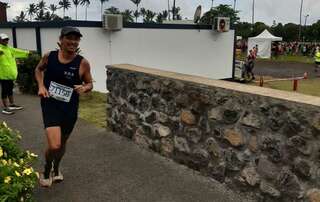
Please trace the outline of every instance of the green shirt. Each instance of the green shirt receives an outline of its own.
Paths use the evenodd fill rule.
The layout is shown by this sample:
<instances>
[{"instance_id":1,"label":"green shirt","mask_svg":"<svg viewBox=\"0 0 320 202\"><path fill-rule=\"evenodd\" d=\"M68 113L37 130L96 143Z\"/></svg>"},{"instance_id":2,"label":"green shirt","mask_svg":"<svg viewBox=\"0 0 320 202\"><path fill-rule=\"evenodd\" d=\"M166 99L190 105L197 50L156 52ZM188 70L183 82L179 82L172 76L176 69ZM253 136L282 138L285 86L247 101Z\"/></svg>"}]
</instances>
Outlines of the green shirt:
<instances>
[{"instance_id":1,"label":"green shirt","mask_svg":"<svg viewBox=\"0 0 320 202\"><path fill-rule=\"evenodd\" d=\"M8 46L5 46L1 44L0 45L0 80L16 80L18 72L17 73L17 69L16 58L27 58L29 53L29 51L19 49ZM1 51L2 52L4 53L1 54Z\"/></svg>"}]
</instances>

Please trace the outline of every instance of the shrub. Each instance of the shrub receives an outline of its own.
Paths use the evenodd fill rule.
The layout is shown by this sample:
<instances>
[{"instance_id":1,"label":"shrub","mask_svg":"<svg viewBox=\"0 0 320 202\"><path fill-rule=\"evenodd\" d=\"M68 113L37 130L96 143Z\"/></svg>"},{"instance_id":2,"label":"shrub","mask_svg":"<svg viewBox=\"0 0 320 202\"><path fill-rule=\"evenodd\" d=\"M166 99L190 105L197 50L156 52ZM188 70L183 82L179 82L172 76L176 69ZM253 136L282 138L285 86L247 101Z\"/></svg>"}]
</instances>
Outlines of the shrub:
<instances>
[{"instance_id":1,"label":"shrub","mask_svg":"<svg viewBox=\"0 0 320 202\"><path fill-rule=\"evenodd\" d=\"M18 66L18 74L17 83L21 92L29 94L37 94L38 90L37 84L34 75L34 71L41 58L40 57L40 56L36 54L33 54L28 57L28 58L21 60Z\"/></svg>"},{"instance_id":2,"label":"shrub","mask_svg":"<svg viewBox=\"0 0 320 202\"><path fill-rule=\"evenodd\" d=\"M39 174L34 171L31 165L35 160L37 156L29 151L22 151L16 143L22 138L19 133L12 130L4 123L0 123L0 202L34 201L33 200L32 192L37 180Z\"/></svg>"}]
</instances>

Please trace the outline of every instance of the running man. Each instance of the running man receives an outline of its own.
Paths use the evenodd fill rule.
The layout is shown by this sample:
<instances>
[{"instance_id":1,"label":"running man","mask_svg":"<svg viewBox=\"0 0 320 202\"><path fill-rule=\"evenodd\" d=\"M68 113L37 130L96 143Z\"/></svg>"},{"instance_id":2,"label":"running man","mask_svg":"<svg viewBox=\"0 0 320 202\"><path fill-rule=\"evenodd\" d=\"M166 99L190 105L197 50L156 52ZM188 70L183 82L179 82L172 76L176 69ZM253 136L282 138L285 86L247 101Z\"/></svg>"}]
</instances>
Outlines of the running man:
<instances>
[{"instance_id":1,"label":"running man","mask_svg":"<svg viewBox=\"0 0 320 202\"><path fill-rule=\"evenodd\" d=\"M50 187L53 182L59 182L63 180L63 176L59 168L60 162L65 152L67 140L71 133L77 120L79 100L79 95L91 91L93 87L89 62L77 53L80 40L82 36L78 28L68 26L62 28L59 40L60 49L56 51L52 51L44 55L35 70L35 75L38 85L38 94L41 98L41 104L44 126L47 138L48 146L45 153L45 161L44 171L40 177L40 185L44 187Z\"/></svg>"},{"instance_id":2,"label":"running man","mask_svg":"<svg viewBox=\"0 0 320 202\"><path fill-rule=\"evenodd\" d=\"M14 110L20 110L24 108L15 104L13 94L14 82L17 78L18 73L17 69L16 58L27 58L30 53L30 51L14 48L8 45L9 39L8 35L2 33L0 36L0 82L2 90L1 93L2 102L3 106L2 113L9 115L14 114Z\"/></svg>"}]
</instances>

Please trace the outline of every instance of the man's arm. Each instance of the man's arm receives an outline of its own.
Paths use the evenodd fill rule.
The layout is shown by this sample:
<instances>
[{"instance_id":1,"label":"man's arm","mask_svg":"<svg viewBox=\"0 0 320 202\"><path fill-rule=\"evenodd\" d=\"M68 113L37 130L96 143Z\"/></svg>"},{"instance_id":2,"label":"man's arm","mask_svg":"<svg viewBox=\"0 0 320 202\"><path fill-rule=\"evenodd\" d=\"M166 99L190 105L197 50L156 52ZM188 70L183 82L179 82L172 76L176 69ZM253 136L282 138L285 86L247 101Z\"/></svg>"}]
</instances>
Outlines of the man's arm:
<instances>
[{"instance_id":1,"label":"man's arm","mask_svg":"<svg viewBox=\"0 0 320 202\"><path fill-rule=\"evenodd\" d=\"M80 77L83 81L83 84L81 85L75 85L74 88L75 86L74 90L80 94L88 92L92 90L93 88L93 81L90 69L91 69L90 66L89 62L85 59L82 59L80 66L80 70L79 75L80 73Z\"/></svg>"},{"instance_id":2,"label":"man's arm","mask_svg":"<svg viewBox=\"0 0 320 202\"><path fill-rule=\"evenodd\" d=\"M38 84L38 95L42 97L49 97L49 94L45 86L44 85L44 72L46 69L48 60L49 52L42 57L35 70L35 77Z\"/></svg>"},{"instance_id":3,"label":"man's arm","mask_svg":"<svg viewBox=\"0 0 320 202\"><path fill-rule=\"evenodd\" d=\"M10 51L11 51L15 58L27 58L29 56L30 52L31 51L25 50L24 50L16 48L10 47Z\"/></svg>"}]
</instances>

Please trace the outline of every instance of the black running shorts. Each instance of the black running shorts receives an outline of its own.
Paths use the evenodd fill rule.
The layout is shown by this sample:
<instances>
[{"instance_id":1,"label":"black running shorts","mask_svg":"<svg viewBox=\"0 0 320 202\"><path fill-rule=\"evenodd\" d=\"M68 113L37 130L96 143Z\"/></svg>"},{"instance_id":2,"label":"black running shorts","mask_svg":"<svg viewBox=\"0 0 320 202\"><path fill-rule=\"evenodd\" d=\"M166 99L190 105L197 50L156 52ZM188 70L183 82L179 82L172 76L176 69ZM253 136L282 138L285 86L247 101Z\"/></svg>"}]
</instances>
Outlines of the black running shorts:
<instances>
[{"instance_id":1,"label":"black running shorts","mask_svg":"<svg viewBox=\"0 0 320 202\"><path fill-rule=\"evenodd\" d=\"M69 136L71 133L77 120L77 106L71 106L66 103L60 102L62 101L57 101L52 98L42 98L41 101L42 113L44 126L45 128L59 126L61 129L61 134L65 136Z\"/></svg>"}]
</instances>

